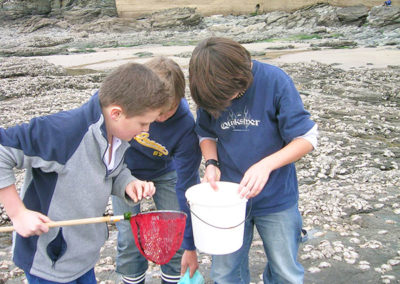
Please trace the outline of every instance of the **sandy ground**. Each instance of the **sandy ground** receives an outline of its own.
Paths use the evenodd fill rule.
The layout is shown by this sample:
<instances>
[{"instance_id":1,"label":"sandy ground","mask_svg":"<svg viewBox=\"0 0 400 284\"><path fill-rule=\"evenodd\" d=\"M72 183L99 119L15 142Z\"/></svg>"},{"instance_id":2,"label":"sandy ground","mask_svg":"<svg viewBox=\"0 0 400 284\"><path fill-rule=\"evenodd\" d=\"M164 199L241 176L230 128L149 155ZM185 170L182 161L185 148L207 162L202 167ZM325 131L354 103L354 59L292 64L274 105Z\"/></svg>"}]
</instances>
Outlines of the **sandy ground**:
<instances>
[{"instance_id":1,"label":"sandy ground","mask_svg":"<svg viewBox=\"0 0 400 284\"><path fill-rule=\"evenodd\" d=\"M352 68L366 67L381 68L385 68L390 65L400 65L400 49L389 47L379 47L377 48L366 48L344 49L331 49L315 51L307 51L287 54L277 58L273 61L285 63L308 62L315 61L326 64L338 64L338 66L346 70Z\"/></svg>"},{"instance_id":2,"label":"sandy ground","mask_svg":"<svg viewBox=\"0 0 400 284\"><path fill-rule=\"evenodd\" d=\"M265 56L268 62L272 63L285 63L308 62L316 61L321 63L330 64L334 64L346 70L353 68L365 67L374 68L385 68L390 65L400 65L400 50L395 47L388 47L366 48L342 49L308 50L303 46L298 46L293 50L267 50L272 47L271 43L256 43L243 45L250 51L256 53L265 52ZM150 58L145 54L151 52L152 56L161 55L171 57L183 67L187 67L190 54L195 46L168 46L154 45L152 46L146 46L123 48L99 49L94 53L66 55L55 55L40 57L51 63L62 66L69 69L83 69L104 70L114 68L129 61L133 61L141 63L145 62Z\"/></svg>"}]
</instances>

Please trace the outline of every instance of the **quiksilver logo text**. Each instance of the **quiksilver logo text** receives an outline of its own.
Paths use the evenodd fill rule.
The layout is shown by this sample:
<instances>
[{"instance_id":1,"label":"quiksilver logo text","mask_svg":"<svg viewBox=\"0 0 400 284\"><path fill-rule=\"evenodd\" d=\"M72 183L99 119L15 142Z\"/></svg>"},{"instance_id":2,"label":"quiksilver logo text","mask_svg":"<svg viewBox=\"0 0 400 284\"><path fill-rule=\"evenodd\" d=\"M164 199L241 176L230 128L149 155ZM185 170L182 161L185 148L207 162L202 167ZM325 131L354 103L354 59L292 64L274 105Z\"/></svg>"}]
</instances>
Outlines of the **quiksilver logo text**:
<instances>
[{"instance_id":1,"label":"quiksilver logo text","mask_svg":"<svg viewBox=\"0 0 400 284\"><path fill-rule=\"evenodd\" d=\"M225 122L221 123L221 128L223 129L227 129L231 127L242 126L248 127L249 126L258 126L260 122L260 120L251 119L243 118L238 118Z\"/></svg>"}]
</instances>

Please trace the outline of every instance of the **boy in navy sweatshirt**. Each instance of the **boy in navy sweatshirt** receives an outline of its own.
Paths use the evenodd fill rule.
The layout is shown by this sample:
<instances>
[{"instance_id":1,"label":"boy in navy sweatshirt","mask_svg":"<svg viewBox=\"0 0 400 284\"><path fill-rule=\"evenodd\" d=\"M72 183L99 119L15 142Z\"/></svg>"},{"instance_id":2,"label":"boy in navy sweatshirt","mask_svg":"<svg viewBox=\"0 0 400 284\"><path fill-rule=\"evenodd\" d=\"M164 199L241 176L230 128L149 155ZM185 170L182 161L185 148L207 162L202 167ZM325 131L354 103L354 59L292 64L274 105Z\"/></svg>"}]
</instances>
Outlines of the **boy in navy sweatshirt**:
<instances>
[{"instance_id":1,"label":"boy in navy sweatshirt","mask_svg":"<svg viewBox=\"0 0 400 284\"><path fill-rule=\"evenodd\" d=\"M195 123L187 102L184 98L185 90L185 80L184 75L178 64L172 60L164 57L157 57L144 64L157 74L165 83L170 95L169 104L170 108L151 124L149 132L140 134L132 141L131 146L126 152L125 161L132 174L140 179L153 181L158 190L153 197L158 210L184 210L188 215L182 248L168 263L161 266L161 277L162 283L177 283L189 266L192 277L198 267L197 256L194 244L191 225L190 213L186 203L185 192L189 187L200 182L198 171L201 160L201 154L197 136L194 131ZM148 262L139 252L134 241L129 224L122 222L116 224L119 231L118 236L117 272L121 274L123 283L144 284ZM116 196L112 200L114 213L118 215L128 211L136 213L140 211L140 205L131 207Z\"/></svg>"},{"instance_id":2,"label":"boy in navy sweatshirt","mask_svg":"<svg viewBox=\"0 0 400 284\"><path fill-rule=\"evenodd\" d=\"M100 249L108 236L107 224L101 223L78 226L50 228L45 224L51 220L55 221L102 216L104 212L111 194L119 196L127 202L133 204L145 196L152 196L155 191L154 183L137 180L126 167L123 161L125 151L130 146L128 142L138 134L149 130L149 126L160 114L168 99L164 83L149 68L139 64L129 63L118 68L105 78L98 93L92 96L90 100L79 108L33 119L29 122L6 129L0 128L0 201L4 206L15 228L13 259L17 266L24 270L29 283L96 283L94 267L99 257ZM26 169L25 181L19 196L15 184L13 168Z\"/></svg>"},{"instance_id":3,"label":"boy in navy sweatshirt","mask_svg":"<svg viewBox=\"0 0 400 284\"><path fill-rule=\"evenodd\" d=\"M239 183L239 194L249 199L248 207L252 206L249 216L246 220L243 245L239 250L230 254L213 256L211 277L218 284L249 283L250 279L248 256L255 226L261 236L268 262L263 274L263 283L303 283L304 269L296 259L302 231L302 221L298 208L298 186L294 162L310 151L316 146L317 126L310 118L310 114L305 110L298 92L289 76L280 69L271 65L252 60L248 51L238 43L230 39L213 37L200 42L194 50L189 65L189 77L191 94L198 107L196 131L200 137L200 144L206 167L203 182L209 182L214 189L218 190L215 182L219 180Z\"/></svg>"}]
</instances>

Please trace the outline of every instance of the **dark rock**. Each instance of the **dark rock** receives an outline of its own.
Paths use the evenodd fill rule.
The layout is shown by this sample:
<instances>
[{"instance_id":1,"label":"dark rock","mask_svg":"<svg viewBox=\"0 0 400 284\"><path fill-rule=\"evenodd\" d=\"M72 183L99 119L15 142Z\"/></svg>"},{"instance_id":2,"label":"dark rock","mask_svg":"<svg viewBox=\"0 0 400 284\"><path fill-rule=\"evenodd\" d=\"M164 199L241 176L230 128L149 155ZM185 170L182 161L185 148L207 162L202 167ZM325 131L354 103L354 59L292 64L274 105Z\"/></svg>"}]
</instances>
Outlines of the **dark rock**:
<instances>
[{"instance_id":1,"label":"dark rock","mask_svg":"<svg viewBox=\"0 0 400 284\"><path fill-rule=\"evenodd\" d=\"M341 8L337 10L337 16L340 21L344 24L350 24L360 26L364 23L368 15L368 9L366 6L362 5L357 5L359 6L353 6Z\"/></svg>"},{"instance_id":2,"label":"dark rock","mask_svg":"<svg viewBox=\"0 0 400 284\"><path fill-rule=\"evenodd\" d=\"M357 44L357 43L353 41L345 40L335 40L331 41L326 41L321 43L315 44L311 44L311 46L321 47L338 48L352 48L358 45Z\"/></svg>"}]
</instances>

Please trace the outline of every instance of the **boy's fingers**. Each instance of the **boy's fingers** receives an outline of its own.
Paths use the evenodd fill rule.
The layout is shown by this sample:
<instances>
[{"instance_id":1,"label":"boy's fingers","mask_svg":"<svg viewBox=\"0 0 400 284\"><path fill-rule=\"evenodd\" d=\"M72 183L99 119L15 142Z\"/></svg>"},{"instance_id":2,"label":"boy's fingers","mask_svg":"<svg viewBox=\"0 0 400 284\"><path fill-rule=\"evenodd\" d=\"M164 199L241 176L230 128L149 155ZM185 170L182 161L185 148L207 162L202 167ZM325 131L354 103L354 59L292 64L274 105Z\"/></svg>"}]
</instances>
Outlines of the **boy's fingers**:
<instances>
[{"instance_id":1,"label":"boy's fingers","mask_svg":"<svg viewBox=\"0 0 400 284\"><path fill-rule=\"evenodd\" d=\"M197 268L195 267L189 267L190 270L189 275L191 279L193 277L195 272L196 272Z\"/></svg>"},{"instance_id":2,"label":"boy's fingers","mask_svg":"<svg viewBox=\"0 0 400 284\"><path fill-rule=\"evenodd\" d=\"M140 200L142 199L143 195L143 186L142 184L136 188L137 199ZM144 186L146 185L145 183Z\"/></svg>"},{"instance_id":3,"label":"boy's fingers","mask_svg":"<svg viewBox=\"0 0 400 284\"><path fill-rule=\"evenodd\" d=\"M149 199L152 195L152 187L150 182L146 182L143 187L144 188L143 193L143 197L147 199Z\"/></svg>"},{"instance_id":4,"label":"boy's fingers","mask_svg":"<svg viewBox=\"0 0 400 284\"><path fill-rule=\"evenodd\" d=\"M46 223L50 222L51 221L47 216L40 214L39 217L40 221L44 222L40 224L39 223L39 227L40 233L47 233L49 231L49 227Z\"/></svg>"},{"instance_id":5,"label":"boy's fingers","mask_svg":"<svg viewBox=\"0 0 400 284\"><path fill-rule=\"evenodd\" d=\"M241 198L246 197L244 196L248 195L249 191L250 188L248 182L249 184L249 179L247 175L245 175L241 181L238 188L238 192Z\"/></svg>"},{"instance_id":6,"label":"boy's fingers","mask_svg":"<svg viewBox=\"0 0 400 284\"><path fill-rule=\"evenodd\" d=\"M209 182L212 188L216 191L218 190L218 187L216 182L213 178L213 180L209 180Z\"/></svg>"},{"instance_id":7,"label":"boy's fingers","mask_svg":"<svg viewBox=\"0 0 400 284\"><path fill-rule=\"evenodd\" d=\"M188 265L186 264L182 265L181 266L181 272L180 273L182 277L184 274L185 274L188 267Z\"/></svg>"},{"instance_id":8,"label":"boy's fingers","mask_svg":"<svg viewBox=\"0 0 400 284\"><path fill-rule=\"evenodd\" d=\"M127 192L128 194L135 203L139 201L138 200L137 196L135 192L135 190L131 190L133 191Z\"/></svg>"},{"instance_id":9,"label":"boy's fingers","mask_svg":"<svg viewBox=\"0 0 400 284\"><path fill-rule=\"evenodd\" d=\"M51 222L51 220L48 216L41 214L40 213L39 218L40 218L42 222L46 223Z\"/></svg>"},{"instance_id":10,"label":"boy's fingers","mask_svg":"<svg viewBox=\"0 0 400 284\"><path fill-rule=\"evenodd\" d=\"M40 226L39 224L38 230L36 230L36 234L39 235L43 233L47 233L49 231L49 227L44 223L43 222Z\"/></svg>"},{"instance_id":11,"label":"boy's fingers","mask_svg":"<svg viewBox=\"0 0 400 284\"><path fill-rule=\"evenodd\" d=\"M153 182L149 182L150 184L150 188L149 193L150 191L150 196L149 197L153 196L155 194L156 190L155 186Z\"/></svg>"},{"instance_id":12,"label":"boy's fingers","mask_svg":"<svg viewBox=\"0 0 400 284\"><path fill-rule=\"evenodd\" d=\"M247 186L243 186L240 192L239 191L240 198L244 198L245 196L247 199L250 192L250 190Z\"/></svg>"}]
</instances>

